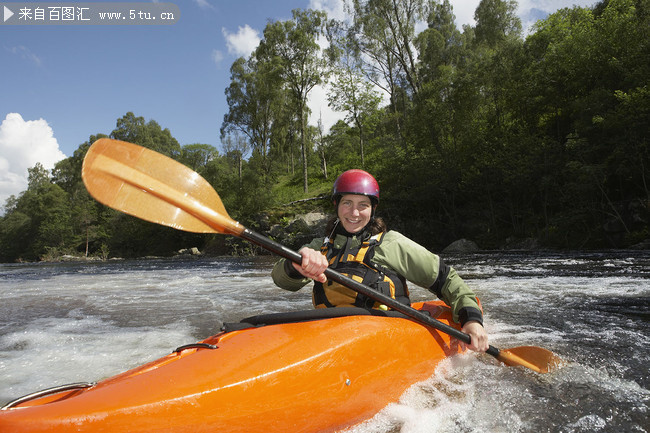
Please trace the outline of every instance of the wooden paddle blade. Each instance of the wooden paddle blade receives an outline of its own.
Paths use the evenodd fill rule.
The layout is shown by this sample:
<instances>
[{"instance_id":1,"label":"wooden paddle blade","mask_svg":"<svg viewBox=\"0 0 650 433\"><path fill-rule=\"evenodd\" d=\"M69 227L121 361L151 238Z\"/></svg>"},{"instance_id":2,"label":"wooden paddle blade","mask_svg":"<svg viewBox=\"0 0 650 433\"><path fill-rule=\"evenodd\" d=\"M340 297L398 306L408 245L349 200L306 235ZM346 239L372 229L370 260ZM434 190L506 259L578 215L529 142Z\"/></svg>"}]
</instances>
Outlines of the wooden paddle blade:
<instances>
[{"instance_id":1,"label":"wooden paddle blade","mask_svg":"<svg viewBox=\"0 0 650 433\"><path fill-rule=\"evenodd\" d=\"M552 352L544 348L533 346L520 346L508 349L501 349L497 359L509 366L523 366L533 370L539 373L547 373L560 366L564 362Z\"/></svg>"},{"instance_id":2,"label":"wooden paddle blade","mask_svg":"<svg viewBox=\"0 0 650 433\"><path fill-rule=\"evenodd\" d=\"M230 218L219 196L209 183L198 174L182 164L159 153L131 143L105 138L96 141L89 149L84 160L82 170L82 178L90 194L101 203L120 211L148 221L187 231L201 233L224 233L238 235L244 228Z\"/></svg>"}]
</instances>

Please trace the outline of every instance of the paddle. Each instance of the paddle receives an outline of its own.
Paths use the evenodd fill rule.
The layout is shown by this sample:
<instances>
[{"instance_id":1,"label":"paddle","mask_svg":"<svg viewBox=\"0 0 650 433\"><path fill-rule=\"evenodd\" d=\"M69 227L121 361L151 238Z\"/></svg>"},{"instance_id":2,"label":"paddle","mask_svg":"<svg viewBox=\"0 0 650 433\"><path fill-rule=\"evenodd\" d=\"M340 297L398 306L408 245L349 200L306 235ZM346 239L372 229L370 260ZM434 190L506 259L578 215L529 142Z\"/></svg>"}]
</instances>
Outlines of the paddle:
<instances>
[{"instance_id":1,"label":"paddle","mask_svg":"<svg viewBox=\"0 0 650 433\"><path fill-rule=\"evenodd\" d=\"M230 234L247 240L296 263L301 263L302 258L300 254L262 235L248 229L230 218L219 196L209 183L198 174L180 163L159 153L134 144L103 138L96 141L89 149L83 163L82 178L90 194L107 206L148 221L190 232ZM393 309L423 325L432 327L468 344L472 341L470 336L419 311L397 301L329 268L324 272L328 278ZM540 373L546 373L561 361L552 352L536 346L524 346L503 350L490 346L487 353L509 366L523 366Z\"/></svg>"}]
</instances>

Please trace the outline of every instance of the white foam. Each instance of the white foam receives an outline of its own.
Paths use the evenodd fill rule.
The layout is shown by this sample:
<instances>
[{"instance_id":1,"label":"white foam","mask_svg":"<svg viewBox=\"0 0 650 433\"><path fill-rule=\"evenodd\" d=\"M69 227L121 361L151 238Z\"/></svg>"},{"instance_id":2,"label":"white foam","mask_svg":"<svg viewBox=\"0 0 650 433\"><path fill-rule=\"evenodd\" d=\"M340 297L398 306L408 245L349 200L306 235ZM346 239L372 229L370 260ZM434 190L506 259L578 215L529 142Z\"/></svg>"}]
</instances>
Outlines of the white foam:
<instances>
[{"instance_id":1,"label":"white foam","mask_svg":"<svg viewBox=\"0 0 650 433\"><path fill-rule=\"evenodd\" d=\"M168 354L176 347L194 341L189 327L182 323L171 324L160 328L119 328L98 318L57 318L37 319L24 330L6 334L0 338L1 355L0 360L0 369L3 373L3 385L0 395L0 403L37 390L68 383L97 381Z\"/></svg>"},{"instance_id":2,"label":"white foam","mask_svg":"<svg viewBox=\"0 0 650 433\"><path fill-rule=\"evenodd\" d=\"M477 387L477 381L484 380L482 376L502 367L484 363L474 354L467 354L447 359L442 361L431 378L409 388L400 399L399 403L391 404L370 420L346 430L347 433L370 433L396 431L403 433L430 433L453 432L493 433L513 433L525 431L524 424L516 412L510 408L499 398L485 398L484 387ZM511 393L522 392L515 389L507 389Z\"/></svg>"},{"instance_id":3,"label":"white foam","mask_svg":"<svg viewBox=\"0 0 650 433\"><path fill-rule=\"evenodd\" d=\"M606 427L607 423L605 419L597 415L591 414L582 417L574 423L572 423L566 426L566 430L562 430L567 433L588 432L596 432L601 430Z\"/></svg>"}]
</instances>

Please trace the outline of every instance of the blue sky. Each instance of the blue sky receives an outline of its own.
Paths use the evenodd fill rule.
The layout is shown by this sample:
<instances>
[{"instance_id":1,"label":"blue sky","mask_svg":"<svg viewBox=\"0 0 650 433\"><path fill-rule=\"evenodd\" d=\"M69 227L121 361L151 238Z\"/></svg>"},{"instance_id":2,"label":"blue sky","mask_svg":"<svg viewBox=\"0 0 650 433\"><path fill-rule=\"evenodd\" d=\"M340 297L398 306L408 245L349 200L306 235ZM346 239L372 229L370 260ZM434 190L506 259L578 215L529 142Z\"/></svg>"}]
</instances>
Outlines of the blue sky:
<instances>
[{"instance_id":1,"label":"blue sky","mask_svg":"<svg viewBox=\"0 0 650 433\"><path fill-rule=\"evenodd\" d=\"M0 209L10 194L18 194L26 188L26 170L39 161L48 169L57 161L72 154L91 134L109 133L115 128L117 120L130 111L169 129L180 144L207 143L219 148L219 131L227 106L224 91L229 84L229 67L237 57L250 53L256 45L267 22L289 19L293 9L321 8L340 18L342 0L175 0L181 14L176 24L165 26L0 26L0 75L2 86L0 97ZM562 7L593 5L595 1L528 0L519 2L519 13L525 25ZM473 13L480 0L454 0L453 3L458 25L473 23ZM324 91L314 93L311 105L316 116L322 108L326 126L331 125L338 116L327 109Z\"/></svg>"},{"instance_id":2,"label":"blue sky","mask_svg":"<svg viewBox=\"0 0 650 433\"><path fill-rule=\"evenodd\" d=\"M168 127L181 144L200 142L218 145L219 129L226 108L224 91L229 82L229 68L238 53L229 53L224 32L235 34L246 25L261 32L269 18L277 20L290 18L292 9L306 7L308 2L301 0L285 0L278 2L261 0L229 1L222 0L213 2L176 1L182 15L176 24L167 26L0 26L0 58L4 87L0 101L0 116L9 112L18 112L26 120L44 118L51 127L61 150L68 156L91 135L99 132L110 133L119 117L130 111L149 120L154 118L162 127Z\"/></svg>"}]
</instances>

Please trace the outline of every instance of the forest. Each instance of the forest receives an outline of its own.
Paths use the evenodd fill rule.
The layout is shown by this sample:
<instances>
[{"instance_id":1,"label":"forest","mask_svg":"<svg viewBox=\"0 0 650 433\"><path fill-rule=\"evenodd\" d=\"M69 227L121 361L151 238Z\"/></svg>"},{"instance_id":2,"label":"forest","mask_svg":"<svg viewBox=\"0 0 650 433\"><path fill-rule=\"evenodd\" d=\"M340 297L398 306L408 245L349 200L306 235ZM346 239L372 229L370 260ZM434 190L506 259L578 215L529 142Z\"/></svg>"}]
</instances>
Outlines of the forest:
<instances>
[{"instance_id":1,"label":"forest","mask_svg":"<svg viewBox=\"0 0 650 433\"><path fill-rule=\"evenodd\" d=\"M128 111L111 131L97 132L50 171L38 164L29 170L28 189L6 201L0 223L0 262L50 260L65 255L99 258L165 256L194 245L211 254L252 254L256 251L235 238L220 235L192 234L148 223L104 207L89 196L80 177L84 155L95 140L106 136L145 146L178 160L203 176L216 189L231 217L266 234L270 224L287 224L294 214L316 210L331 212L330 189L337 175L349 168L363 168L377 177L382 191L378 213L394 228L435 251L460 238L472 239L484 250L511 248L526 240L543 249L595 249L647 247L650 236L650 152L648 148L650 113L650 0L604 0L589 8L564 8L537 22L526 35L516 14L517 3L512 0L481 0L475 12L475 26L456 27L449 0L346 0L348 20L339 22L316 10L293 10L291 20L267 22L260 44L249 58L238 58L230 68L230 82L224 90L229 109L222 121L219 146L204 143L180 144L164 126ZM314 87L327 85L329 105L346 116L326 132L306 103Z\"/></svg>"}]
</instances>

